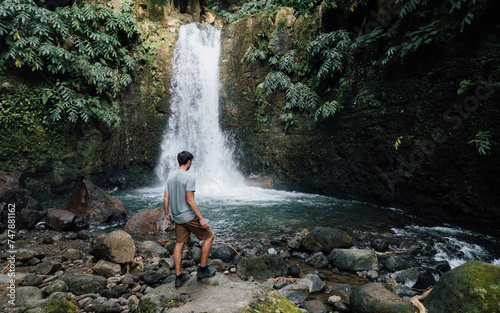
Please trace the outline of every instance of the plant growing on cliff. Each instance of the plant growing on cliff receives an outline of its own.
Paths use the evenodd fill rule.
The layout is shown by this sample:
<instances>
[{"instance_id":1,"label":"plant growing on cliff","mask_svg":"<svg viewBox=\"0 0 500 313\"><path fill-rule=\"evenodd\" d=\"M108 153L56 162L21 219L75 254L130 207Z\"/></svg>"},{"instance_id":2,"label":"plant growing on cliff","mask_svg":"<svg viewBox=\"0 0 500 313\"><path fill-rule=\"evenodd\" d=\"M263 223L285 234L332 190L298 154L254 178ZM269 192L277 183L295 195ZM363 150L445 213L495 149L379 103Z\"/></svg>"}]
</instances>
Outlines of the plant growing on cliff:
<instances>
[{"instance_id":1,"label":"plant growing on cliff","mask_svg":"<svg viewBox=\"0 0 500 313\"><path fill-rule=\"evenodd\" d=\"M46 90L43 97L43 103L52 105L52 119L59 120L64 116L72 122L80 120L87 121L93 118L111 125L118 120L115 110L105 104L107 98L115 98L132 80L130 72L135 64L135 60L124 46L138 31L128 5L123 4L119 12L100 4L93 6L83 1L76 1L72 6L60 7L53 11L37 6L31 0L4 0L0 5L0 38L2 45L0 52L0 66L4 71L16 67L24 71L30 70L41 75L53 87Z\"/></svg>"},{"instance_id":2,"label":"plant growing on cliff","mask_svg":"<svg viewBox=\"0 0 500 313\"><path fill-rule=\"evenodd\" d=\"M469 144L471 144L475 145L478 150L479 154L484 155L486 155L491 149L491 142L490 144L491 137L491 133L488 131L478 131L473 140L469 141Z\"/></svg>"}]
</instances>

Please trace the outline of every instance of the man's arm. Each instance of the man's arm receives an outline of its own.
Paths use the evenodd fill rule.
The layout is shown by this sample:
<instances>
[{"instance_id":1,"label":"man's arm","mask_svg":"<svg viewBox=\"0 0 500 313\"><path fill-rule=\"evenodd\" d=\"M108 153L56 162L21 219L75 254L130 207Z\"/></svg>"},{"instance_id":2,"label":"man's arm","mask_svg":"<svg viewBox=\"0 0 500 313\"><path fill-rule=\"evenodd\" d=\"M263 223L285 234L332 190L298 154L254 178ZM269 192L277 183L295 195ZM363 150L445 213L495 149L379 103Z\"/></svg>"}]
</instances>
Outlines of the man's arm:
<instances>
[{"instance_id":1,"label":"man's arm","mask_svg":"<svg viewBox=\"0 0 500 313\"><path fill-rule=\"evenodd\" d=\"M208 224L204 218L203 217L194 199L194 191L186 191L186 199L188 204L192 210L199 219L200 220L201 228L208 228Z\"/></svg>"},{"instance_id":2,"label":"man's arm","mask_svg":"<svg viewBox=\"0 0 500 313\"><path fill-rule=\"evenodd\" d=\"M166 190L164 193L163 206L166 218L169 220L170 220L169 213L170 215L169 201L169 194Z\"/></svg>"}]
</instances>

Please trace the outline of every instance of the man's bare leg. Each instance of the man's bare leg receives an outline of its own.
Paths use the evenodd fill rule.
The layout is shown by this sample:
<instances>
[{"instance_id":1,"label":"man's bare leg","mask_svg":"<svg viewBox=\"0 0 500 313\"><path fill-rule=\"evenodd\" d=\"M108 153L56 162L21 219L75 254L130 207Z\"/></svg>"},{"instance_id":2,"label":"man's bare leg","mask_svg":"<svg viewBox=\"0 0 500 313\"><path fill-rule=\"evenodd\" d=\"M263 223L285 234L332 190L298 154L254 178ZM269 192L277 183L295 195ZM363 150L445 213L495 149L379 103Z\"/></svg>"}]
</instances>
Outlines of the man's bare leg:
<instances>
[{"instance_id":1,"label":"man's bare leg","mask_svg":"<svg viewBox=\"0 0 500 313\"><path fill-rule=\"evenodd\" d=\"M204 241L201 248L201 254L200 265L201 267L205 267L207 265L207 261L210 253L214 238L214 235L212 235L212 236Z\"/></svg>"},{"instance_id":2,"label":"man's bare leg","mask_svg":"<svg viewBox=\"0 0 500 313\"><path fill-rule=\"evenodd\" d=\"M175 266L176 274L178 277L181 273L182 253L184 243L176 243L175 247L174 248L173 257Z\"/></svg>"}]
</instances>

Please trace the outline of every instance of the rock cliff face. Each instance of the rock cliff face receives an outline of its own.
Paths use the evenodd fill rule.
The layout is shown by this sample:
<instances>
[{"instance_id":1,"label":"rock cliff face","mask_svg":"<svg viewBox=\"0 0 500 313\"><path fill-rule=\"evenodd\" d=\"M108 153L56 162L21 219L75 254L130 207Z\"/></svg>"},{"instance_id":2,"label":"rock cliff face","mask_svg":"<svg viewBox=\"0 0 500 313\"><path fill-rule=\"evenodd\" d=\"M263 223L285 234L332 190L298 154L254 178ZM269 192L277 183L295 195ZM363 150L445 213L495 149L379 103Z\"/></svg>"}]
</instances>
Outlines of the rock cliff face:
<instances>
[{"instance_id":1,"label":"rock cliff face","mask_svg":"<svg viewBox=\"0 0 500 313\"><path fill-rule=\"evenodd\" d=\"M279 118L283 111L285 94L271 95L266 104L258 100L263 94L262 85L269 70L265 63L257 61L250 64L242 60L248 47L258 41L258 35L267 32L274 34L272 38L282 50L297 49L299 56L304 53L305 47L319 31L331 31L340 27L354 27L351 21L334 21L326 13L295 19L290 12L264 13L238 21L224 28L223 50L221 59L223 87L221 98L224 128L234 136L239 148L238 156L243 173L271 176L275 186L409 208L413 213L450 218L468 223L476 221L496 220L500 219L499 194L493 189L498 184L500 165L497 146L485 155L480 155L477 148L469 143L480 130L498 133L498 101L500 97L497 88L500 77L497 61L494 68L480 65L486 60L492 60L491 47L498 46L499 36L488 31L495 25L492 9L496 4L484 6L472 26L461 33L457 29L430 45L420 49L411 57L384 67L373 66L372 61L380 58L381 46L367 46L352 55L354 61L335 89L344 107L332 117L317 123L309 116L297 114L292 124L285 131L285 125ZM464 78L478 82L463 94L456 94ZM391 26L397 36L403 35L407 26L402 23ZM378 17L381 7L372 15Z\"/></svg>"}]
</instances>

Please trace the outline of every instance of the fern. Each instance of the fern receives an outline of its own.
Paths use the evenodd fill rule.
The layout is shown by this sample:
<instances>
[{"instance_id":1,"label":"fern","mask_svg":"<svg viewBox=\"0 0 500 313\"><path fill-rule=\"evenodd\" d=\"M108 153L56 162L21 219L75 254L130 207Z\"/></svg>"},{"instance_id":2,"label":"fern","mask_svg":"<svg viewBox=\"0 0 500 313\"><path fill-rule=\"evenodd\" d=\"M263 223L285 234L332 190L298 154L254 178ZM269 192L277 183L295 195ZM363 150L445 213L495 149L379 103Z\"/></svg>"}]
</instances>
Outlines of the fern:
<instances>
[{"instance_id":1,"label":"fern","mask_svg":"<svg viewBox=\"0 0 500 313\"><path fill-rule=\"evenodd\" d=\"M325 119L332 116L339 110L342 108L342 105L335 100L333 100L329 102L328 101L323 104L314 111L314 117L315 121L317 121L321 118Z\"/></svg>"},{"instance_id":2,"label":"fern","mask_svg":"<svg viewBox=\"0 0 500 313\"><path fill-rule=\"evenodd\" d=\"M264 87L267 91L268 95L279 91L284 91L288 90L291 86L292 85L290 77L284 73L279 71L273 71L269 72L265 79L264 83Z\"/></svg>"},{"instance_id":3,"label":"fern","mask_svg":"<svg viewBox=\"0 0 500 313\"><path fill-rule=\"evenodd\" d=\"M265 60L267 57L267 55L265 51L257 49L253 44L251 44L246 51L244 56L244 60L249 63L252 63L257 61L258 60Z\"/></svg>"},{"instance_id":4,"label":"fern","mask_svg":"<svg viewBox=\"0 0 500 313\"><path fill-rule=\"evenodd\" d=\"M290 86L286 92L286 102L285 109L289 109L296 108L303 109L310 112L315 110L318 102L318 95L312 90L307 86L303 83L299 82Z\"/></svg>"},{"instance_id":5,"label":"fern","mask_svg":"<svg viewBox=\"0 0 500 313\"><path fill-rule=\"evenodd\" d=\"M321 60L321 65L317 73L317 78L320 80L325 77L333 75L337 71L341 72L343 68L343 64L345 60L344 54L351 50L354 45L349 33L345 30L339 30L329 33L322 33L312 42L307 46L308 56L310 60L317 59Z\"/></svg>"},{"instance_id":6,"label":"fern","mask_svg":"<svg viewBox=\"0 0 500 313\"><path fill-rule=\"evenodd\" d=\"M0 5L0 39L1 43L0 54L1 66L24 68L43 74L54 87L48 92L44 93L44 103L53 105L51 116L58 121L64 115L72 122L89 121L92 117L108 123L117 122L117 117L107 116L115 113L102 107L98 108L94 99L108 93L115 98L131 81L131 77L128 73L135 65L135 60L122 45L120 38L133 36L139 32L128 5L123 5L121 11L116 11L106 6L99 4L95 6L82 1L76 1L73 5L57 9L53 12L37 6L30 0L4 0Z\"/></svg>"}]
</instances>

